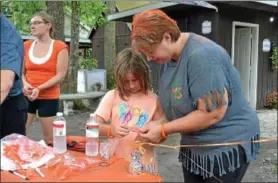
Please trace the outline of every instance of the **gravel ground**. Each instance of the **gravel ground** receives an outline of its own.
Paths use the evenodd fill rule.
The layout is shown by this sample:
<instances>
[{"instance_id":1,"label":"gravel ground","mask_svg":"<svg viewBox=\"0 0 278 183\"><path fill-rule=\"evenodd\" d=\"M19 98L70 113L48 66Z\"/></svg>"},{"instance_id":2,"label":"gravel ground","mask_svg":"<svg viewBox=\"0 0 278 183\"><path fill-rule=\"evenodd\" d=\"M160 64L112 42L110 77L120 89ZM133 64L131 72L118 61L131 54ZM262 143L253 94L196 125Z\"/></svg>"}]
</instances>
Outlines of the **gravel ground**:
<instances>
[{"instance_id":1,"label":"gravel ground","mask_svg":"<svg viewBox=\"0 0 278 183\"><path fill-rule=\"evenodd\" d=\"M270 138L277 138L277 110L258 110L257 112L260 122L261 137Z\"/></svg>"},{"instance_id":2,"label":"gravel ground","mask_svg":"<svg viewBox=\"0 0 278 183\"><path fill-rule=\"evenodd\" d=\"M262 148L257 160L251 163L247 172L244 177L243 182L277 182L277 142L267 143L261 144ZM158 162L160 174L163 176L166 182L182 182L183 178L181 166L177 159L178 155L178 151L172 149L162 148L157 149L158 158ZM261 138L277 138L277 110L259 110L257 112L260 120L261 132ZM84 126L85 122L89 115L89 112L76 112L71 115L66 117L67 121L67 131L68 135L84 135ZM30 136L32 139L39 140L41 139L41 129L38 120L35 120L31 128L31 132ZM170 135L165 144L179 144L180 138L180 134Z\"/></svg>"}]
</instances>

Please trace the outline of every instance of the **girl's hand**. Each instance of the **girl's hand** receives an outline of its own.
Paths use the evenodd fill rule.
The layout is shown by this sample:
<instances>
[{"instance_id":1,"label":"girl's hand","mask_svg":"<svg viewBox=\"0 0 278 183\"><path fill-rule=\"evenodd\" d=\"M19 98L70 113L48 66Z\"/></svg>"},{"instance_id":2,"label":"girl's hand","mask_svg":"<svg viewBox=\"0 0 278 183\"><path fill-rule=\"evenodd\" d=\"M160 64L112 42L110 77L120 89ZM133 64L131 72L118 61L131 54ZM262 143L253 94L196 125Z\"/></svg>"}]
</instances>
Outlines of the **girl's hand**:
<instances>
[{"instance_id":1,"label":"girl's hand","mask_svg":"<svg viewBox=\"0 0 278 183\"><path fill-rule=\"evenodd\" d=\"M112 125L111 130L111 134L112 136L121 138L129 134L130 130L127 126L123 126L119 125L116 126Z\"/></svg>"}]
</instances>

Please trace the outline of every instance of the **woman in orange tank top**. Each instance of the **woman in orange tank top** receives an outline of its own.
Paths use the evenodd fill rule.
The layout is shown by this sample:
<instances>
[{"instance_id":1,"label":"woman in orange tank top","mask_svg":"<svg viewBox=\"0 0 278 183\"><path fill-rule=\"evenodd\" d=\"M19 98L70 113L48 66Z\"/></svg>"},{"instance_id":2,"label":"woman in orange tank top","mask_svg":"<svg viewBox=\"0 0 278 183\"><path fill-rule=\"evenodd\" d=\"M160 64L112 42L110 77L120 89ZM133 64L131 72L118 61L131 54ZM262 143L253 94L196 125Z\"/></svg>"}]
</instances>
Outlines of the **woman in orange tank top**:
<instances>
[{"instance_id":1,"label":"woman in orange tank top","mask_svg":"<svg viewBox=\"0 0 278 183\"><path fill-rule=\"evenodd\" d=\"M28 136L30 127L37 113L41 122L43 131L44 140L49 141L53 139L52 123L55 118L55 116L59 109L60 85L66 74L68 67L68 47L64 42L52 39L53 29L53 18L45 12L39 12L34 15L31 20L30 27L33 35L36 36L37 40L30 40L25 42L24 45L25 52L23 73L24 93L29 100L28 115L28 119L26 125L26 133Z\"/></svg>"}]
</instances>

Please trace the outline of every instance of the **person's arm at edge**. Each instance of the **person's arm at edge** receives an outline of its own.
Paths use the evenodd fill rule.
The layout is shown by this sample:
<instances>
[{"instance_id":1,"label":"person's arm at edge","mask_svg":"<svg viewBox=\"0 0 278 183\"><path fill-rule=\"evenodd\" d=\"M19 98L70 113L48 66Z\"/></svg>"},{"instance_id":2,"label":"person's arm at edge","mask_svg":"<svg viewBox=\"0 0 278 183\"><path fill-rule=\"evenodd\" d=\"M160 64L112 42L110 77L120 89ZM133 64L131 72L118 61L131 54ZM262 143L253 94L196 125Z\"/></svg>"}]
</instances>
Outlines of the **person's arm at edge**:
<instances>
[{"instance_id":1,"label":"person's arm at edge","mask_svg":"<svg viewBox=\"0 0 278 183\"><path fill-rule=\"evenodd\" d=\"M13 71L9 70L1 70L1 101L0 105L2 105L3 101L5 101L5 100L8 95L10 91L13 86L13 85L15 78L15 73Z\"/></svg>"}]
</instances>

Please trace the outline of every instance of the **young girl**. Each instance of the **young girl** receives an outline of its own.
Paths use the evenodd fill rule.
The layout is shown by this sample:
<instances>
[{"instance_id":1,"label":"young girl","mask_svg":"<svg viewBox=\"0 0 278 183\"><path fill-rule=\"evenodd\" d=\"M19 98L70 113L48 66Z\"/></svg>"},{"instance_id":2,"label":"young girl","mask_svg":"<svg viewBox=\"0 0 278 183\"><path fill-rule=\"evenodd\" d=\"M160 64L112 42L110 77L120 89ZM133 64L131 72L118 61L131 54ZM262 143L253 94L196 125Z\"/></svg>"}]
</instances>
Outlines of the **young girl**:
<instances>
[{"instance_id":1,"label":"young girl","mask_svg":"<svg viewBox=\"0 0 278 183\"><path fill-rule=\"evenodd\" d=\"M137 139L139 129L150 122L155 123L163 122L165 119L163 112L158 101L158 96L151 91L149 69L147 63L141 56L132 54L132 50L130 48L126 48L117 55L114 72L116 84L116 89L110 91L104 96L95 112L97 120L100 122L100 135L106 135L111 138L116 138L118 142L115 151L115 155L130 161L134 147L132 146ZM141 164L149 164L153 159L154 154L153 152L153 148L149 146L144 146L145 150L146 150L144 154L141 158ZM112 123L107 124L108 120Z\"/></svg>"}]
</instances>

